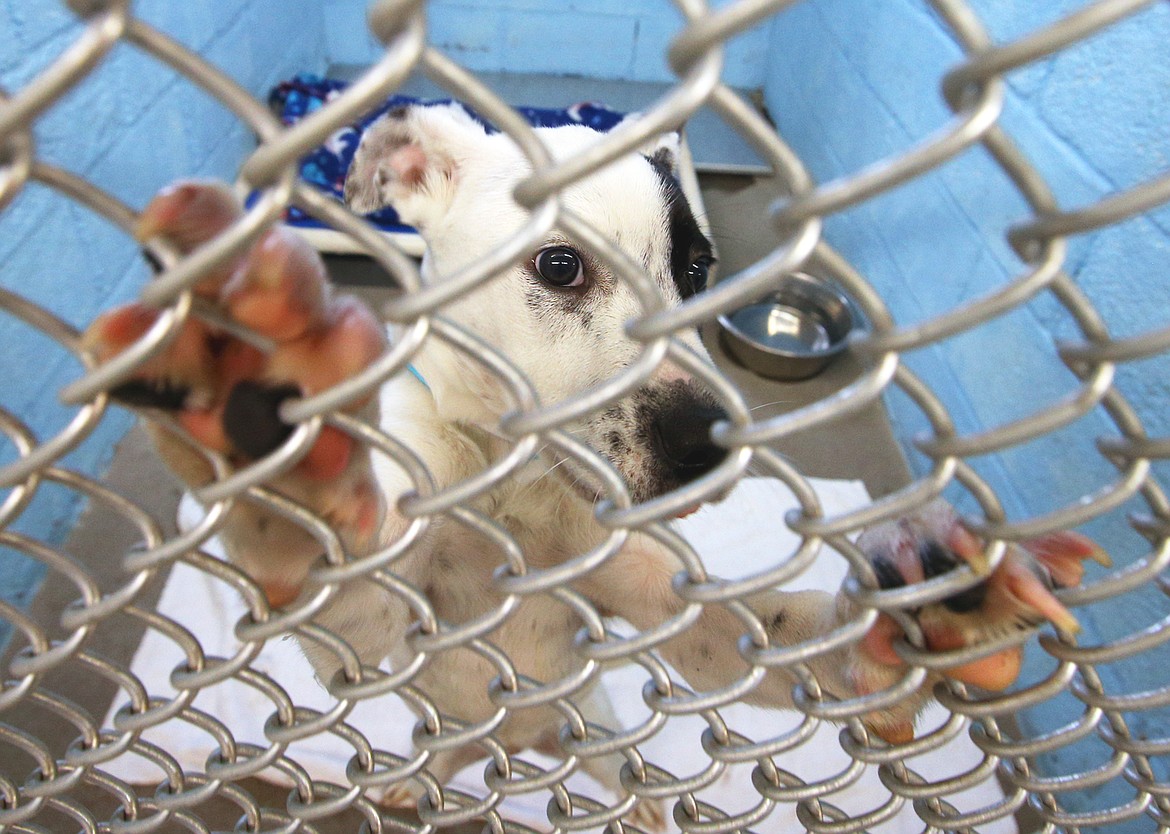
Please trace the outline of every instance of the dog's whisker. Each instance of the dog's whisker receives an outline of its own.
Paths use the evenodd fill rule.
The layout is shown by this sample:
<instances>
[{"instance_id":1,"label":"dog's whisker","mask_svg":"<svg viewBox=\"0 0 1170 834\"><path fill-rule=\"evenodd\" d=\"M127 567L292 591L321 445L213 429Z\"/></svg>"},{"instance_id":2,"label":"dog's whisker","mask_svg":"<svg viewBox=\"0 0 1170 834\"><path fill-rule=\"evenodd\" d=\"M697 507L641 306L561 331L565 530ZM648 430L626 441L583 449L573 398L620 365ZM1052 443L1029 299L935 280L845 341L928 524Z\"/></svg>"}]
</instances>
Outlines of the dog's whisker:
<instances>
[{"instance_id":1,"label":"dog's whisker","mask_svg":"<svg viewBox=\"0 0 1170 834\"><path fill-rule=\"evenodd\" d=\"M787 404L794 401L788 400L778 400L771 402L762 404L751 407L748 411L753 411L778 405Z\"/></svg>"},{"instance_id":2,"label":"dog's whisker","mask_svg":"<svg viewBox=\"0 0 1170 834\"><path fill-rule=\"evenodd\" d=\"M568 461L568 457L561 459L546 470L528 485L527 489L531 489L535 485L550 474L555 470Z\"/></svg>"},{"instance_id":3,"label":"dog's whisker","mask_svg":"<svg viewBox=\"0 0 1170 834\"><path fill-rule=\"evenodd\" d=\"M769 477L774 474L768 470L763 466L754 458L748 464L745 470L745 475L751 477Z\"/></svg>"},{"instance_id":4,"label":"dog's whisker","mask_svg":"<svg viewBox=\"0 0 1170 834\"><path fill-rule=\"evenodd\" d=\"M563 457L546 469L516 493L516 498L521 498L526 496L537 487L540 483L544 479L560 466L568 461L569 457ZM544 451L547 446L540 451Z\"/></svg>"}]
</instances>

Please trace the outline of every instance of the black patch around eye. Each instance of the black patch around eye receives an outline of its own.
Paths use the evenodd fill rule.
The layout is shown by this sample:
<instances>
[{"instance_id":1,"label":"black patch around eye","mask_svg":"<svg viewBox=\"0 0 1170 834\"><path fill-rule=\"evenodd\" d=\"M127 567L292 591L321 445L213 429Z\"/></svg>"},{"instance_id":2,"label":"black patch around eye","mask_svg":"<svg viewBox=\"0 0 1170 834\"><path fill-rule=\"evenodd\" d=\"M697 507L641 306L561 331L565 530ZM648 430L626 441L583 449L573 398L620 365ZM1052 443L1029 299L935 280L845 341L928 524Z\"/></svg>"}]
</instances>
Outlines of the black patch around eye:
<instances>
[{"instance_id":1,"label":"black patch around eye","mask_svg":"<svg viewBox=\"0 0 1170 834\"><path fill-rule=\"evenodd\" d=\"M700 229L679 182L670 169L661 164L656 164L654 158L648 160L662 182L669 212L670 254L671 274L680 296L684 300L693 296L706 287L706 270L714 261L712 245ZM691 274L692 268L701 261L704 267L701 286L695 279L699 276Z\"/></svg>"}]
</instances>

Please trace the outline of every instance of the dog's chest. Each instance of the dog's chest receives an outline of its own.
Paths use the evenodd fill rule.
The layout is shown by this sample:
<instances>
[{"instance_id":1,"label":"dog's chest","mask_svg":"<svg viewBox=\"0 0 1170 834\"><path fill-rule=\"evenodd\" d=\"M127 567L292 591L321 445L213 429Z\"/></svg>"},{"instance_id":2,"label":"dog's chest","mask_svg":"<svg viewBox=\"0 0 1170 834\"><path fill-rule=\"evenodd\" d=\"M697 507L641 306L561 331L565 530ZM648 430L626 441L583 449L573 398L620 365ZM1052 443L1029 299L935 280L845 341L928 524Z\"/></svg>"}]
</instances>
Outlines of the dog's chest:
<instances>
[{"instance_id":1,"label":"dog's chest","mask_svg":"<svg viewBox=\"0 0 1170 834\"><path fill-rule=\"evenodd\" d=\"M604 534L589 516L583 518L575 496L567 494L559 485L542 483L538 489L511 488L478 500L476 508L492 521L510 541L510 548L467 525L446 518L436 529L427 592L440 617L455 622L482 614L503 602L506 596L499 591L495 575L504 568L515 574L545 570L586 553L599 543Z\"/></svg>"},{"instance_id":2,"label":"dog's chest","mask_svg":"<svg viewBox=\"0 0 1170 834\"><path fill-rule=\"evenodd\" d=\"M430 569L425 591L440 619L453 625L469 622L510 603L516 610L487 638L505 650L521 673L544 681L567 673L565 657L572 657L571 643L582 622L574 611L548 594L527 595L509 602L493 577L504 566L510 564L530 574L551 567L589 551L595 543L590 542L586 529L599 530L589 516L583 525L577 497L566 496L562 486L544 479L534 488L527 488L522 480L518 486L487 496L476 507L507 533L516 547L509 555L498 543L467 526L448 519L438 527L430 559Z\"/></svg>"},{"instance_id":3,"label":"dog's chest","mask_svg":"<svg viewBox=\"0 0 1170 834\"><path fill-rule=\"evenodd\" d=\"M447 523L432 555L433 568L426 592L439 619L454 628L508 607L509 613L502 623L482 637L506 655L514 672L534 681L550 682L563 679L577 670L582 661L572 649L574 637L583 624L575 612L548 594L539 593L510 599L495 588L493 574L505 560L499 549L484 538ZM417 682L447 712L470 722L487 719L496 709L487 696L489 681L501 672L486 656L471 648L457 648L436 654ZM524 542L533 538L525 528L508 526L503 518L496 521L504 523L527 556ZM508 742L524 746L536 743L538 737L511 737L524 727L516 727L507 734ZM534 732L543 725L528 728Z\"/></svg>"}]
</instances>

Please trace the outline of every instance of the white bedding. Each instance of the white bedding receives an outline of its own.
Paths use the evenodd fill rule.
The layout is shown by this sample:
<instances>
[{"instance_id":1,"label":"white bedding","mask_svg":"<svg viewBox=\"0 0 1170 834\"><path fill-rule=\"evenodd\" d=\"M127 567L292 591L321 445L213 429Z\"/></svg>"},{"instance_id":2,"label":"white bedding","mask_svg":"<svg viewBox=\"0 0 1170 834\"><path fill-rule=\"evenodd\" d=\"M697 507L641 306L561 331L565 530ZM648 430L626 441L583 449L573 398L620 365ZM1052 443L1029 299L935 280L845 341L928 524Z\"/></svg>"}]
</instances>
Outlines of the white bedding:
<instances>
[{"instance_id":1,"label":"white bedding","mask_svg":"<svg viewBox=\"0 0 1170 834\"><path fill-rule=\"evenodd\" d=\"M677 523L713 574L729 578L744 576L789 554L797 540L782 524L783 510L795 504L787 489L776 480L756 478L744 480L724 503L706 508ZM209 655L229 657L236 651L231 629L244 610L236 594L223 584L188 566L176 565L164 590L158 609L192 631ZM257 690L233 680L199 692L193 706L212 714L229 727L236 739L268 746L261 728L275 706ZM292 640L270 640L251 665L279 682L298 705L325 711L333 704ZM710 763L699 742L707 723L698 717L672 718L656 736L638 747L647 759L681 778L698 773ZM358 704L346 721L363 732L376 747L404 755L411 751L410 734L416 719L395 696ZM823 724L812 739L790 753L775 757L779 766L808 781L840 773L851 761L838 745L839 728ZM131 669L153 695L165 697L173 693L167 678L183 657L170 640L150 631L136 653ZM143 736L170 751L184 768L200 773L216 744L208 734L183 721L171 720ZM291 746L289 754L315 778L345 784L344 767L354 750L331 736L317 736ZM640 694L647 674L640 666L628 666L606 673L602 681L624 726L633 726L649 716ZM751 764L730 768L698 796L732 814L754 807L760 799L750 782ZM980 760L980 753L964 735L942 749L910 761L910 766L931 781L967 771ZM797 725L794 715L736 705L719 711L729 726L757 742ZM859 780L830 799L834 805L855 816L882 804L890 797L871 766ZM867 496L860 482L812 480L829 515L866 502ZM836 589L844 575L844 561L829 551L790 587ZM507 800L504 815L537 828L548 827L544 811L550 793L543 791ZM133 783L158 784L164 777L155 766L127 753L106 766L111 773ZM1003 799L995 782L948 798L961 810L975 810ZM803 831L792 806L775 809L755 830L771 832ZM893 820L873 829L884 832L919 832L924 826L907 803ZM457 775L456 785L471 794L483 796L483 761ZM607 792L579 773L568 780L569 789L609 802ZM189 498L180 511L180 521L190 525L202 512ZM941 724L946 714L936 706L919 722L922 728ZM987 832L1015 832L1015 825L1008 819L981 828ZM529 751L522 758L538 763L550 761ZM125 700L121 698L112 707L105 726Z\"/></svg>"}]
</instances>

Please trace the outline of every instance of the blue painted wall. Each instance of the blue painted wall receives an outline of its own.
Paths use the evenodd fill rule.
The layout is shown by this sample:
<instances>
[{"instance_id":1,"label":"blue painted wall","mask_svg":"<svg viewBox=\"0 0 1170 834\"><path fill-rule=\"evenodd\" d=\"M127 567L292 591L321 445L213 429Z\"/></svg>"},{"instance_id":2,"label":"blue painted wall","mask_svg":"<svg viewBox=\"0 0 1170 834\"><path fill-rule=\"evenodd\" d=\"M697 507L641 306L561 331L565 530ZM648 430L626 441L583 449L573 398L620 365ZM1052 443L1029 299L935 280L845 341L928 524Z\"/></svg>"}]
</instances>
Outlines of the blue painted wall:
<instances>
[{"instance_id":1,"label":"blue painted wall","mask_svg":"<svg viewBox=\"0 0 1170 834\"><path fill-rule=\"evenodd\" d=\"M962 59L956 43L924 4L903 0L859 5L851 0L807 0L773 22L765 96L770 113L819 182L828 181L903 150L950 118L936 87L944 72ZM1061 206L1077 207L1170 169L1170 66L1164 56L1170 37L1170 7L1160 4L1090 40L1011 74L1003 125L1048 181ZM881 291L899 323L917 323L1000 286L1023 268L1003 240L1004 229L1027 214L1023 203L986 153L977 148L917 181L829 219L825 236ZM977 432L1026 415L1073 392L1076 381L1055 356L1053 340L1076 335L1067 313L1047 296L999 320L909 357L908 365L931 384L955 417L961 433ZM1170 302L1170 209L1162 208L1147 216L1071 240L1067 269L1117 336L1131 335L1165 325ZM1012 517L1025 517L1063 506L1115 479L1115 470L1095 453L1094 438L1116 434L1100 413L1094 413L1049 437L972 462L1000 493ZM1141 590L1079 611L1089 644L1131 633L1165 616L1165 597L1153 590ZM1170 434L1170 362L1163 358L1120 367L1116 380L1152 435ZM997 42L1020 36L1087 4L1068 0L1040 4L1023 0L977 0L972 4ZM1170 653L1165 646L1157 657L1099 667L1107 692L1123 694L1162 686ZM1085 529L1108 547L1121 566L1146 555L1147 546L1116 514ZM1108 761L1108 748L1091 740L1049 758L1053 773L1074 773ZM1020 716L1030 730L1054 729L1084 710L1068 696ZM926 425L907 398L894 394L888 400L905 446ZM1132 798L1132 792L1109 787L1064 798L1070 808L1102 808ZM1164 736L1168 718L1165 710L1125 716L1132 733ZM1029 675L1048 674L1052 663L1038 656L1030 659ZM1170 468L1155 470L1163 489L1170 487ZM1123 830L1147 830L1139 819ZM913 463L921 471L927 461L917 454Z\"/></svg>"},{"instance_id":2,"label":"blue painted wall","mask_svg":"<svg viewBox=\"0 0 1170 834\"><path fill-rule=\"evenodd\" d=\"M211 176L230 179L255 140L222 106L168 69L130 47L119 45L90 77L38 121L35 131L38 159L83 175L131 205L142 206L159 187L180 176ZM0 282L80 328L101 310L133 297L148 275L133 243L103 221L44 188L31 184L0 217ZM254 93L263 97L274 82L300 69L321 70L325 67L325 40L319 5L311 0L237 0L213 3L175 3L168 0L151 0L134 4L139 17L204 55ZM56 435L75 414L57 403L56 390L81 374L79 365L65 351L8 315L0 315L0 344L5 347L0 376L0 407L20 416L42 440ZM0 0L0 86L10 93L18 91L76 39L82 28L58 0ZM76 493L47 484L12 529L52 544L62 543L83 503ZM89 441L65 459L69 469L98 474L107 467L115 444L132 422L125 413L113 408ZM32 597L43 571L38 562L0 547L0 600L22 605ZM15 457L11 443L0 439L0 463ZM0 616L0 645L5 640L5 623Z\"/></svg>"},{"instance_id":3,"label":"blue painted wall","mask_svg":"<svg viewBox=\"0 0 1170 834\"><path fill-rule=\"evenodd\" d=\"M436 0L427 6L430 43L464 66L475 71L576 75L597 78L663 82L675 80L662 57L671 37L682 28L683 19L670 0L455 0ZM331 62L367 65L379 55L379 44L364 33L365 0L326 0L325 16ZM725 80L734 86L756 88L764 83L768 45L766 24L738 37L729 45L725 58ZM727 5L728 0L721 0L713 6Z\"/></svg>"}]
</instances>

